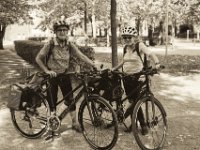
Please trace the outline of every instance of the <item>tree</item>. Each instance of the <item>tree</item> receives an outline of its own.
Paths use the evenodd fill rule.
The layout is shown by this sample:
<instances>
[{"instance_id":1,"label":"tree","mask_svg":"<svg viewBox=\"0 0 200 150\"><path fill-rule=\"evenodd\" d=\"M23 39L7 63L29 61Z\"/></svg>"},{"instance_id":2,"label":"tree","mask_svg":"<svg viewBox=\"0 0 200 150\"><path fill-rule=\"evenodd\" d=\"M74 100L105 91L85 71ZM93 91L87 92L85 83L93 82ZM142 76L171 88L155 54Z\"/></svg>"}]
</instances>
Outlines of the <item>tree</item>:
<instances>
[{"instance_id":1,"label":"tree","mask_svg":"<svg viewBox=\"0 0 200 150\"><path fill-rule=\"evenodd\" d=\"M116 18L117 10L117 5L116 0L111 0L111 8L110 12L111 16L110 14L111 18L111 31L112 37L111 41L112 51L112 65L113 67L117 65L118 63L117 48L117 36L116 32L117 26Z\"/></svg>"},{"instance_id":2,"label":"tree","mask_svg":"<svg viewBox=\"0 0 200 150\"><path fill-rule=\"evenodd\" d=\"M2 0L0 4L0 49L4 49L3 46L3 39L5 34L6 28L9 24L18 23L22 24L25 23L31 23L32 19L29 12L30 9L34 7L30 5L29 5L28 1L24 0Z\"/></svg>"}]
</instances>

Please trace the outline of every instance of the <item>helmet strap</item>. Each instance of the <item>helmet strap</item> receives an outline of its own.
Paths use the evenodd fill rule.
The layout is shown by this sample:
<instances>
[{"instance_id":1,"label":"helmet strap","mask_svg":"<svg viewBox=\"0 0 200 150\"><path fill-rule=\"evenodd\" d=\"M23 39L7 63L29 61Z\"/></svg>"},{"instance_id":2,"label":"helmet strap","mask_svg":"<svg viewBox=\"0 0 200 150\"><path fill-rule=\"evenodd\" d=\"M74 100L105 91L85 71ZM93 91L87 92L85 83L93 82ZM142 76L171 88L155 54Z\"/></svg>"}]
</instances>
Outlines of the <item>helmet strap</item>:
<instances>
[{"instance_id":1,"label":"helmet strap","mask_svg":"<svg viewBox=\"0 0 200 150\"><path fill-rule=\"evenodd\" d=\"M56 38L57 41L60 47L63 47L67 45L67 37L66 39L62 39Z\"/></svg>"}]
</instances>

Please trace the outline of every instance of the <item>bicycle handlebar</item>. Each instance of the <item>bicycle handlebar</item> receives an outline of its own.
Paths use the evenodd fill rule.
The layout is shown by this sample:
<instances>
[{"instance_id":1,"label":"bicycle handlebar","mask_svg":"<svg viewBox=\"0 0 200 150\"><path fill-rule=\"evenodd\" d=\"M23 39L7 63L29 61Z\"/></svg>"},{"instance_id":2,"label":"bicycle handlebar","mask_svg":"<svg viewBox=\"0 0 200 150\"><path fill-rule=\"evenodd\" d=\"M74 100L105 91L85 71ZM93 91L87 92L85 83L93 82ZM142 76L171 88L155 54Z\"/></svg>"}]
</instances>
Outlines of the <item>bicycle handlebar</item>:
<instances>
[{"instance_id":1,"label":"bicycle handlebar","mask_svg":"<svg viewBox=\"0 0 200 150\"><path fill-rule=\"evenodd\" d=\"M153 76L154 74L158 74L160 70L164 69L166 67L162 65L161 65L159 69L154 68L150 67L146 68L143 68L143 70L137 73L132 74L128 74L123 72L121 72L117 70L111 71L112 73L117 74L124 76L133 75L140 75L138 76L145 75L149 75Z\"/></svg>"},{"instance_id":2,"label":"bicycle handlebar","mask_svg":"<svg viewBox=\"0 0 200 150\"><path fill-rule=\"evenodd\" d=\"M142 75L149 75L153 76L154 74L158 74L160 70L164 69L166 67L163 65L161 65L159 69L153 68L151 67L145 68L137 74Z\"/></svg>"},{"instance_id":3,"label":"bicycle handlebar","mask_svg":"<svg viewBox=\"0 0 200 150\"><path fill-rule=\"evenodd\" d=\"M106 72L109 72L110 69L96 70L97 69L90 71L84 71L78 72L74 71L70 72L59 73L58 72L57 77L60 77L68 75L73 75L80 78L85 77L96 77L100 76ZM45 78L43 79L46 80L47 80L51 78L50 75L44 72L39 72L38 71L37 76Z\"/></svg>"},{"instance_id":4,"label":"bicycle handlebar","mask_svg":"<svg viewBox=\"0 0 200 150\"><path fill-rule=\"evenodd\" d=\"M92 71L88 71L74 72L69 72L59 73L58 72L57 77L60 77L68 75L73 75L81 79L83 79L85 77L103 77L101 76L105 74L109 75L111 73L120 75L124 76L131 75L129 74L127 74L123 72L121 72L117 70L112 71L109 69L100 69L102 70L93 69ZM143 70L137 73L132 74L133 75L137 75L141 76L142 75L149 75L153 76L154 74L158 74L159 72L159 70L161 70L165 68L165 66L161 65L159 69L154 68L150 67L146 68L143 68ZM47 80L51 78L50 75L43 72L39 72L37 76L44 77L45 80Z\"/></svg>"}]
</instances>

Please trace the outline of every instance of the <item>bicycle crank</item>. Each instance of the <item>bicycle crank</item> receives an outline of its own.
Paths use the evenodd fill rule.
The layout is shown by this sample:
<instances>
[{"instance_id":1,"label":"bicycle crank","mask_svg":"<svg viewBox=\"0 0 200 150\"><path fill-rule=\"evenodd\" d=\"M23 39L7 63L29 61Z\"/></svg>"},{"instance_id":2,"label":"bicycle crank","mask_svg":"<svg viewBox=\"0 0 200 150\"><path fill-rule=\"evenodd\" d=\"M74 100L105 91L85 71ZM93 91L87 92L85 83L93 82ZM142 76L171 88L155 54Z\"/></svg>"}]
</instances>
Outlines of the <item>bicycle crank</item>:
<instances>
[{"instance_id":1,"label":"bicycle crank","mask_svg":"<svg viewBox=\"0 0 200 150\"><path fill-rule=\"evenodd\" d=\"M50 130L54 131L58 131L61 125L61 124L60 120L58 116L53 115L51 116L47 119L47 124Z\"/></svg>"}]
</instances>

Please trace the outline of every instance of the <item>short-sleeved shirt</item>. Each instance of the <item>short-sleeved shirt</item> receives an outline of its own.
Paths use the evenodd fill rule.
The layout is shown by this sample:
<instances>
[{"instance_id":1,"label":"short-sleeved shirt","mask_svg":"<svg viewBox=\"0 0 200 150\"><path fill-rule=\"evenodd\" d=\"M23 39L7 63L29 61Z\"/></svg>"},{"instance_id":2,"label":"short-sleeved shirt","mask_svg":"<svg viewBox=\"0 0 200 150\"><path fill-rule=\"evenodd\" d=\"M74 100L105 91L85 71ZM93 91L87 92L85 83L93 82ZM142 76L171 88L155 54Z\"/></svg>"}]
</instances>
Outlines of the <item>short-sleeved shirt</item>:
<instances>
[{"instance_id":1,"label":"short-sleeved shirt","mask_svg":"<svg viewBox=\"0 0 200 150\"><path fill-rule=\"evenodd\" d=\"M128 74L131 74L136 73L142 70L143 66L143 64L141 60L136 51L136 50L131 49L127 49L127 50L123 58L124 62L123 67L123 71ZM140 42L139 45L139 52L141 56L142 59L144 55L144 53L148 55L152 52L148 50L148 48L143 44L145 43ZM129 48L128 46L127 48Z\"/></svg>"},{"instance_id":2,"label":"short-sleeved shirt","mask_svg":"<svg viewBox=\"0 0 200 150\"><path fill-rule=\"evenodd\" d=\"M50 54L47 61L47 67L51 70L55 71L57 73L63 73L67 68L68 70L70 66L69 65L70 58L73 54L73 52L72 48L70 44L67 40L64 46L65 47L61 47L58 43L56 39L57 38L54 38L52 39L44 45L43 50L47 51L47 53L51 53ZM52 47L51 52L49 52L51 46L51 40L53 40L53 49Z\"/></svg>"},{"instance_id":3,"label":"short-sleeved shirt","mask_svg":"<svg viewBox=\"0 0 200 150\"><path fill-rule=\"evenodd\" d=\"M55 37L53 39L46 43L43 48L39 52L41 56L48 56L48 58L46 61L47 68L56 72L57 73L62 73L66 71L72 71L74 70L74 66L69 64L71 64L71 62L69 61L74 60L72 61L79 59L88 64L92 65L92 62L81 52L76 44L68 41L67 40L63 48L58 43ZM51 46L52 40L53 42L53 48L51 48ZM49 50L51 49L51 53Z\"/></svg>"},{"instance_id":4,"label":"short-sleeved shirt","mask_svg":"<svg viewBox=\"0 0 200 150\"><path fill-rule=\"evenodd\" d=\"M70 69L70 64L69 66L70 60L70 58L73 57L74 53L74 50L72 50L72 47L70 42L66 40L66 42L63 47L60 46L57 41L56 38L53 38L46 43L45 43L40 53L46 53L44 54L49 56L48 57L46 64L48 68L49 69L55 71L57 73L61 73L65 72L65 71ZM51 46L51 45L53 45L52 49ZM51 53L50 51L51 49Z\"/></svg>"},{"instance_id":5,"label":"short-sleeved shirt","mask_svg":"<svg viewBox=\"0 0 200 150\"><path fill-rule=\"evenodd\" d=\"M71 52L73 50L69 49L72 47L70 47L70 43L68 42L67 41L63 48L58 43L56 39L56 38L53 39L54 45L54 46L47 62L47 64L48 68L56 72L57 73L61 73L65 71L65 70L69 68L69 64Z\"/></svg>"}]
</instances>

